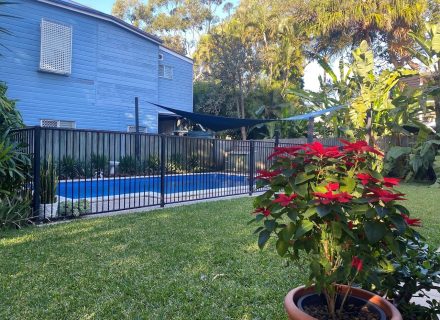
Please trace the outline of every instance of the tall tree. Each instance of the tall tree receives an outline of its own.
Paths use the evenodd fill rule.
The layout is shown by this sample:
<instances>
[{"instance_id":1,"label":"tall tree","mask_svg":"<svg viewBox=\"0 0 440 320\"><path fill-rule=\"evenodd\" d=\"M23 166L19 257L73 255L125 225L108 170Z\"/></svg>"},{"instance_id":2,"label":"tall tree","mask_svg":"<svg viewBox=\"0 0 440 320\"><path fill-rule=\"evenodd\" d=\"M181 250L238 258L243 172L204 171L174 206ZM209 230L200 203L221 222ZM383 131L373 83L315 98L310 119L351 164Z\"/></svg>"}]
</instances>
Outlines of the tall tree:
<instances>
[{"instance_id":1,"label":"tall tree","mask_svg":"<svg viewBox=\"0 0 440 320\"><path fill-rule=\"evenodd\" d=\"M412 59L403 48L411 44L411 40L407 34L414 27L423 23L428 6L428 0L377 0L373 1L343 0L339 1L329 0L308 0L305 5L303 0L288 0L291 15L296 22L308 26L309 34L314 39L311 43L311 47L316 53L327 54L340 53L358 46L363 39L378 53L382 51L388 61L395 66L402 66ZM385 45L385 51L382 50Z\"/></svg>"},{"instance_id":2,"label":"tall tree","mask_svg":"<svg viewBox=\"0 0 440 320\"><path fill-rule=\"evenodd\" d=\"M224 0L149 0L146 3L140 0L116 0L113 6L112 14L146 31L161 37L168 46L183 54L192 54L198 40L202 34L209 32L213 25L219 19L216 13L219 7L223 4Z\"/></svg>"},{"instance_id":3,"label":"tall tree","mask_svg":"<svg viewBox=\"0 0 440 320\"><path fill-rule=\"evenodd\" d=\"M243 36L243 25L237 20L232 20L227 24L217 28L217 30L205 38L203 42L209 49L199 51L196 56L198 60L203 61L204 67L204 78L213 82L217 81L221 83L224 88L228 88L235 100L237 117L245 118L246 114L245 105L245 101L246 97L253 88L259 75L260 69L260 62L252 47L252 43ZM246 130L242 127L242 138L246 140Z\"/></svg>"}]
</instances>

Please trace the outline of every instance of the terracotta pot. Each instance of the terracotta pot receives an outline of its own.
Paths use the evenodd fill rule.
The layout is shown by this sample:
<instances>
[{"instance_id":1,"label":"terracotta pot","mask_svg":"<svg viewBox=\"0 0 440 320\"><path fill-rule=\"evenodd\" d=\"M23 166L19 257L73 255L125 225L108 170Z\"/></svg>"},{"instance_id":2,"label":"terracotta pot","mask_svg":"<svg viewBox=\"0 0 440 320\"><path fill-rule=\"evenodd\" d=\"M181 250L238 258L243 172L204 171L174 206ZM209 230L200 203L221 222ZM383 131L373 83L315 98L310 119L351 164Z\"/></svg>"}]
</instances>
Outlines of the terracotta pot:
<instances>
[{"instance_id":1,"label":"terracotta pot","mask_svg":"<svg viewBox=\"0 0 440 320\"><path fill-rule=\"evenodd\" d=\"M299 298L305 295L310 294L315 292L313 287L308 288L301 286L290 291L286 296L284 301L284 305L290 320L319 320L307 314L303 311L298 308L296 304ZM351 295L359 298L364 299L374 304L384 311L387 316L389 320L402 320L402 316L395 306L383 298L375 294L368 291L356 288L351 288ZM341 293L345 293L350 288L345 285L339 285Z\"/></svg>"}]
</instances>

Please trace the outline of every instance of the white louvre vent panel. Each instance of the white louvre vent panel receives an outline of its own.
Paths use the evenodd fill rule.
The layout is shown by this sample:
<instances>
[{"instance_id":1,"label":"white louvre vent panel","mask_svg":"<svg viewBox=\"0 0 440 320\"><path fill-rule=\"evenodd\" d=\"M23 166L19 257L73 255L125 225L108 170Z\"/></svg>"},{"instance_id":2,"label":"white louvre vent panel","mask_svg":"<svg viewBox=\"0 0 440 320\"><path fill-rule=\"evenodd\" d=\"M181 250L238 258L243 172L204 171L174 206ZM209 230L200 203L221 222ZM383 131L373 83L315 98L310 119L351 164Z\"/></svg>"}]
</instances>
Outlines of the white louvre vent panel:
<instances>
[{"instance_id":1,"label":"white louvre vent panel","mask_svg":"<svg viewBox=\"0 0 440 320\"><path fill-rule=\"evenodd\" d=\"M47 127L62 128L75 129L76 127L76 122L74 121L55 120L45 119L44 119L40 121L41 128L42 127Z\"/></svg>"},{"instance_id":2,"label":"white louvre vent panel","mask_svg":"<svg viewBox=\"0 0 440 320\"><path fill-rule=\"evenodd\" d=\"M47 120L41 120L41 127L58 127L58 123L60 123L56 120L49 120L45 119Z\"/></svg>"},{"instance_id":3,"label":"white louvre vent panel","mask_svg":"<svg viewBox=\"0 0 440 320\"><path fill-rule=\"evenodd\" d=\"M72 27L45 20L43 19L41 23L41 41L40 64L40 70L54 73L67 75L71 74L72 52Z\"/></svg>"},{"instance_id":4,"label":"white louvre vent panel","mask_svg":"<svg viewBox=\"0 0 440 320\"><path fill-rule=\"evenodd\" d=\"M61 121L63 120L59 121L59 127L62 128L68 128L72 129L76 128L76 122L74 121Z\"/></svg>"},{"instance_id":5,"label":"white louvre vent panel","mask_svg":"<svg viewBox=\"0 0 440 320\"><path fill-rule=\"evenodd\" d=\"M130 133L135 133L136 131L136 126L134 126L130 125L129 127L128 125L127 131ZM139 126L139 132L142 133L147 133L147 128L143 126Z\"/></svg>"},{"instance_id":6,"label":"white louvre vent panel","mask_svg":"<svg viewBox=\"0 0 440 320\"><path fill-rule=\"evenodd\" d=\"M159 65L159 77L167 79L173 79L173 67L165 65Z\"/></svg>"}]
</instances>

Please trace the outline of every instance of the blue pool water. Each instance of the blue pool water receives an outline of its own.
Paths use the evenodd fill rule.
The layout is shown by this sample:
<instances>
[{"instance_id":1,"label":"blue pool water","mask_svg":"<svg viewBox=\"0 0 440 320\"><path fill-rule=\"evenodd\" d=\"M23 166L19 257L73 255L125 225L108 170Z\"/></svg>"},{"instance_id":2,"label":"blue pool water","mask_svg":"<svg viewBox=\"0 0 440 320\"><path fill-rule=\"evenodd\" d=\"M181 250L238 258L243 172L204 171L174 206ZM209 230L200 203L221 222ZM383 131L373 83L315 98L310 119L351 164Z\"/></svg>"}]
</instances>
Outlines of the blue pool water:
<instances>
[{"instance_id":1,"label":"blue pool water","mask_svg":"<svg viewBox=\"0 0 440 320\"><path fill-rule=\"evenodd\" d=\"M60 181L58 188L58 196L74 199L114 196L135 193L160 192L160 177L131 177L129 178L120 178L88 179L77 181ZM200 174L165 176L165 193L169 194L181 192L222 188L230 188L247 186L249 179L245 176L210 173L208 174Z\"/></svg>"}]
</instances>

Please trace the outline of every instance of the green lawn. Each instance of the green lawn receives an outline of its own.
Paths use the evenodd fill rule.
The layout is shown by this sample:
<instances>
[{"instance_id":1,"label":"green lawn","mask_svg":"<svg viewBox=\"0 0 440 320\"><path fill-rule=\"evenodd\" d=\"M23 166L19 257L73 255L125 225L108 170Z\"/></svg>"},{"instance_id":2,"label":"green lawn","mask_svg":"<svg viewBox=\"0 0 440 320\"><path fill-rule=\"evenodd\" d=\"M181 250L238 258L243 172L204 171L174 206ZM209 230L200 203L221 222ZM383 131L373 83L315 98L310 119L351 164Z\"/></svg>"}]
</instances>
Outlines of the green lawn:
<instances>
[{"instance_id":1,"label":"green lawn","mask_svg":"<svg viewBox=\"0 0 440 320\"><path fill-rule=\"evenodd\" d=\"M285 319L282 303L285 293L291 288L303 283L303 273L296 267L284 268L284 262L271 250L259 251L256 245L256 238L252 233L255 226L246 224L250 217L251 199L244 198L238 200L204 203L139 214L77 221L53 226L27 228L22 230L7 232L0 241L0 319ZM440 246L439 225L437 211L440 189L429 189L423 186L408 185L400 188L409 195L408 208L424 220L425 226L422 230L433 246Z\"/></svg>"}]
</instances>

